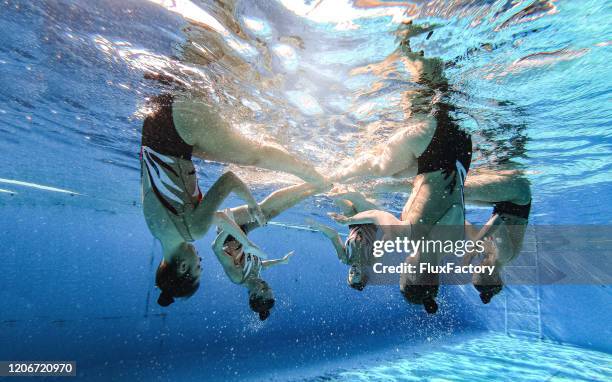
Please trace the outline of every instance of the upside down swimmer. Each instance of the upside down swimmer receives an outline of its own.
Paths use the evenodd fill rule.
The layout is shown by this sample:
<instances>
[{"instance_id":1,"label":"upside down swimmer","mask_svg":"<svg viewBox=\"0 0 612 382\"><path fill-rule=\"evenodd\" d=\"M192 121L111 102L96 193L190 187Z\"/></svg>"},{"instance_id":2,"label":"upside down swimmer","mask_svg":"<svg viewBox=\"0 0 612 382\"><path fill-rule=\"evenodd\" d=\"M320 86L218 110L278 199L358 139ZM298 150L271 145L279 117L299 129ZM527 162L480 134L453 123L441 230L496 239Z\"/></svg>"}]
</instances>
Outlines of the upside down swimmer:
<instances>
[{"instance_id":1,"label":"upside down swimmer","mask_svg":"<svg viewBox=\"0 0 612 382\"><path fill-rule=\"evenodd\" d=\"M385 273L393 274L400 273L406 273L410 274L419 273L448 274L472 274L476 273L480 274L484 273L488 273L488 275L492 275L495 269L495 266L491 266L475 265L471 264L467 265L456 265L453 263L448 263L444 265L433 265L426 263L421 263L418 267L414 264L408 264L404 263L392 266L384 265L380 263L373 264L373 271L378 274Z\"/></svg>"}]
</instances>

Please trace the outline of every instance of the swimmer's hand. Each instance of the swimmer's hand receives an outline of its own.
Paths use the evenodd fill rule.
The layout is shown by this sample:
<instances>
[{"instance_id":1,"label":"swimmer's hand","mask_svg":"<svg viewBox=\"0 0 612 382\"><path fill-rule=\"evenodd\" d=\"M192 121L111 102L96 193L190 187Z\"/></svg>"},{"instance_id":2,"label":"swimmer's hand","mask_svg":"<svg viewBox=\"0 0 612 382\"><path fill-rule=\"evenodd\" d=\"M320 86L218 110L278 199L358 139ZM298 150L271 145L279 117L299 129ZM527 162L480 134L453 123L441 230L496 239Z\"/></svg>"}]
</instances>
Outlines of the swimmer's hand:
<instances>
[{"instance_id":1,"label":"swimmer's hand","mask_svg":"<svg viewBox=\"0 0 612 382\"><path fill-rule=\"evenodd\" d=\"M341 214L340 214L333 212L329 212L328 214L332 219L341 224L348 224L349 218Z\"/></svg>"},{"instance_id":2,"label":"swimmer's hand","mask_svg":"<svg viewBox=\"0 0 612 382\"><path fill-rule=\"evenodd\" d=\"M374 202L370 200L361 192L353 188L345 186L337 186L329 192L328 196L339 199L344 199L349 201L357 206L367 204L374 205ZM372 207L369 206L365 209L369 209Z\"/></svg>"},{"instance_id":3,"label":"swimmer's hand","mask_svg":"<svg viewBox=\"0 0 612 382\"><path fill-rule=\"evenodd\" d=\"M248 211L249 215L253 222L253 220L257 222L259 226L264 226L267 224L267 220L265 215L262 210L260 205L256 204L255 206L249 206Z\"/></svg>"},{"instance_id":4,"label":"swimmer's hand","mask_svg":"<svg viewBox=\"0 0 612 382\"><path fill-rule=\"evenodd\" d=\"M287 264L289 263L289 259L295 254L294 251L290 251L290 252L286 254L286 255L281 258L279 263L282 264Z\"/></svg>"}]
</instances>

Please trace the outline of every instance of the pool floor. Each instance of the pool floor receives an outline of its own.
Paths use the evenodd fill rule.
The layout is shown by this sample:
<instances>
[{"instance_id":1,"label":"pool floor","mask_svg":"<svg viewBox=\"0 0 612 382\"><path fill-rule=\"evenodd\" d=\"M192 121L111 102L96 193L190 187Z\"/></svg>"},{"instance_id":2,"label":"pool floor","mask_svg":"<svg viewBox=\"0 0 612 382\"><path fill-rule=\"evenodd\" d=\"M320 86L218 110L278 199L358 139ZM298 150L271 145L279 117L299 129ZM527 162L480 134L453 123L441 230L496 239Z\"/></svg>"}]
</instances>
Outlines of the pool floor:
<instances>
[{"instance_id":1,"label":"pool floor","mask_svg":"<svg viewBox=\"0 0 612 382\"><path fill-rule=\"evenodd\" d=\"M447 344L420 345L406 350L396 348L387 353L387 359L379 355L375 361L368 363L360 360L361 365L348 368L344 367L316 376L293 378L279 375L267 380L319 381L487 381L612 381L612 355L602 352L566 345L509 337L503 334L486 334L473 338L457 341Z\"/></svg>"}]
</instances>

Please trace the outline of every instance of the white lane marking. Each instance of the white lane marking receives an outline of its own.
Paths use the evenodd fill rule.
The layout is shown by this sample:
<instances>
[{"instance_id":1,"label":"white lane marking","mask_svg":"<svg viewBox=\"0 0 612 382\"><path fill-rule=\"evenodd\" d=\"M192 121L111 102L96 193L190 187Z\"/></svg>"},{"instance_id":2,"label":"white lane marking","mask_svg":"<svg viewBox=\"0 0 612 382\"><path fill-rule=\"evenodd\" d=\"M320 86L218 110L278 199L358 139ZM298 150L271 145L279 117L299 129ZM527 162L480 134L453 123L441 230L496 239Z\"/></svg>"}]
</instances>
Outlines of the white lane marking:
<instances>
[{"instance_id":1,"label":"white lane marking","mask_svg":"<svg viewBox=\"0 0 612 382\"><path fill-rule=\"evenodd\" d=\"M73 194L78 195L82 195L79 193L74 191L47 186L34 183L26 182L15 180L0 178L0 183L12 184L14 185L28 187L48 191Z\"/></svg>"}]
</instances>

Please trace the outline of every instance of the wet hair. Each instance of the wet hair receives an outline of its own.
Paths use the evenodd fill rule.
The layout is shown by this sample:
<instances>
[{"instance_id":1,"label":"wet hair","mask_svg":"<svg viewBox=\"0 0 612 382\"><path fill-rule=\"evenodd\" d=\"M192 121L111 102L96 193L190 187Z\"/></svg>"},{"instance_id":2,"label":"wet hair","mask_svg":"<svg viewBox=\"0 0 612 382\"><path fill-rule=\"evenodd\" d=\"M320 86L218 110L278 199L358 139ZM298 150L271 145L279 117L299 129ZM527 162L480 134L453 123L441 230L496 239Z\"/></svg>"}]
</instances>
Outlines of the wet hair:
<instances>
[{"instance_id":1,"label":"wet hair","mask_svg":"<svg viewBox=\"0 0 612 382\"><path fill-rule=\"evenodd\" d=\"M479 296L483 304L488 304L491 300L496 294L500 293L504 286L500 284L492 285L481 285L475 284L474 287L479 292Z\"/></svg>"},{"instance_id":2,"label":"wet hair","mask_svg":"<svg viewBox=\"0 0 612 382\"><path fill-rule=\"evenodd\" d=\"M405 285L401 290L404 297L407 301L413 304L423 305L426 312L430 314L434 314L438 311L438 306L434 298L437 297L439 287L436 285Z\"/></svg>"},{"instance_id":3,"label":"wet hair","mask_svg":"<svg viewBox=\"0 0 612 382\"><path fill-rule=\"evenodd\" d=\"M249 293L249 304L251 309L258 314L261 321L266 320L270 315L270 311L276 303L270 292L270 297L263 297L256 294L258 293ZM268 285L264 280L259 280L260 285L260 289L269 289Z\"/></svg>"},{"instance_id":4,"label":"wet hair","mask_svg":"<svg viewBox=\"0 0 612 382\"><path fill-rule=\"evenodd\" d=\"M194 277L189 271L183 274L178 274L178 265L176 261L168 262L162 261L158 267L156 273L156 286L162 291L157 301L160 306L166 307L173 303L176 297L190 297L197 291L200 285L199 278Z\"/></svg>"}]
</instances>

